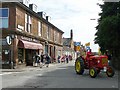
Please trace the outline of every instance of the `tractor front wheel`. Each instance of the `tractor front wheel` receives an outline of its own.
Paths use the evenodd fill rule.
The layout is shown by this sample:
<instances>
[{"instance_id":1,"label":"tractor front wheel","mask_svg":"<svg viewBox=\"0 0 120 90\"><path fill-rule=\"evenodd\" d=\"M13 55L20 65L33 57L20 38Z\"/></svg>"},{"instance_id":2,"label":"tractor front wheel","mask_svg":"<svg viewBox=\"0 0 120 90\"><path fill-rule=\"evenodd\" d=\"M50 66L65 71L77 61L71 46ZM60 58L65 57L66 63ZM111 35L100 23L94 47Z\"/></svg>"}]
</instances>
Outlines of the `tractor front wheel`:
<instances>
[{"instance_id":1,"label":"tractor front wheel","mask_svg":"<svg viewBox=\"0 0 120 90\"><path fill-rule=\"evenodd\" d=\"M93 78L95 78L97 75L97 69L95 68L90 68L89 73L89 75Z\"/></svg>"},{"instance_id":2,"label":"tractor front wheel","mask_svg":"<svg viewBox=\"0 0 120 90\"><path fill-rule=\"evenodd\" d=\"M82 59L82 57L81 59L80 57L76 59L75 64L75 69L76 73L82 75L84 72L84 63Z\"/></svg>"},{"instance_id":3,"label":"tractor front wheel","mask_svg":"<svg viewBox=\"0 0 120 90\"><path fill-rule=\"evenodd\" d=\"M106 73L108 77L113 77L115 73L114 69L112 67L108 67Z\"/></svg>"}]
</instances>

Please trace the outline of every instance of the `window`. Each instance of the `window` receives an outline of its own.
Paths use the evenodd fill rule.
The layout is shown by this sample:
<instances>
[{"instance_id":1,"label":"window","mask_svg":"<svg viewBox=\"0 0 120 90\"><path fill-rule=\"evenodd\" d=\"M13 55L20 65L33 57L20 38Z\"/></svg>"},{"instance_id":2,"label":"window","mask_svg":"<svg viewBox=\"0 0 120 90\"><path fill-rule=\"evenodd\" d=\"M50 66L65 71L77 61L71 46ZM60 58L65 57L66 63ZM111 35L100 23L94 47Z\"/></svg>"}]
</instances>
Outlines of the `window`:
<instances>
[{"instance_id":1,"label":"window","mask_svg":"<svg viewBox=\"0 0 120 90\"><path fill-rule=\"evenodd\" d=\"M0 28L8 28L8 24L9 20L8 22L9 14L9 9L7 8L0 8Z\"/></svg>"},{"instance_id":2,"label":"window","mask_svg":"<svg viewBox=\"0 0 120 90\"><path fill-rule=\"evenodd\" d=\"M60 41L60 37L58 32L57 33L57 38L56 36L57 39L58 44Z\"/></svg>"},{"instance_id":3,"label":"window","mask_svg":"<svg viewBox=\"0 0 120 90\"><path fill-rule=\"evenodd\" d=\"M46 30L47 36L47 40L49 37L49 26L47 26L47 32Z\"/></svg>"},{"instance_id":4,"label":"window","mask_svg":"<svg viewBox=\"0 0 120 90\"><path fill-rule=\"evenodd\" d=\"M31 31L31 24L32 26L31 16L30 16L26 14L25 15L25 31L30 33Z\"/></svg>"},{"instance_id":5,"label":"window","mask_svg":"<svg viewBox=\"0 0 120 90\"><path fill-rule=\"evenodd\" d=\"M41 23L42 22L38 21L38 35L41 36Z\"/></svg>"},{"instance_id":6,"label":"window","mask_svg":"<svg viewBox=\"0 0 120 90\"><path fill-rule=\"evenodd\" d=\"M55 30L54 32L54 39L55 43L57 39L57 35Z\"/></svg>"}]
</instances>

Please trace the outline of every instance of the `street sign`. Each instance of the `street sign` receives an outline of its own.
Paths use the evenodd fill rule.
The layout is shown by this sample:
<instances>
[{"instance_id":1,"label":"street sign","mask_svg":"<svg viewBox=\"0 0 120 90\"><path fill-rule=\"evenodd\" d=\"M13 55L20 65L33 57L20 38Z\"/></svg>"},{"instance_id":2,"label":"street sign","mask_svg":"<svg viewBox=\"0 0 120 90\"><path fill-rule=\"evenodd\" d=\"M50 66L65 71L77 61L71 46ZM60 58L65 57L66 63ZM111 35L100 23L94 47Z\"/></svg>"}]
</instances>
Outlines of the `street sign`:
<instances>
[{"instance_id":1,"label":"street sign","mask_svg":"<svg viewBox=\"0 0 120 90\"><path fill-rule=\"evenodd\" d=\"M86 50L90 50L90 47L88 46L87 45Z\"/></svg>"},{"instance_id":2,"label":"street sign","mask_svg":"<svg viewBox=\"0 0 120 90\"><path fill-rule=\"evenodd\" d=\"M9 36L7 36L6 39L8 45L11 45L12 41L11 37Z\"/></svg>"},{"instance_id":3,"label":"street sign","mask_svg":"<svg viewBox=\"0 0 120 90\"><path fill-rule=\"evenodd\" d=\"M75 44L74 42L75 46L80 46L81 44L81 42L75 42Z\"/></svg>"}]
</instances>

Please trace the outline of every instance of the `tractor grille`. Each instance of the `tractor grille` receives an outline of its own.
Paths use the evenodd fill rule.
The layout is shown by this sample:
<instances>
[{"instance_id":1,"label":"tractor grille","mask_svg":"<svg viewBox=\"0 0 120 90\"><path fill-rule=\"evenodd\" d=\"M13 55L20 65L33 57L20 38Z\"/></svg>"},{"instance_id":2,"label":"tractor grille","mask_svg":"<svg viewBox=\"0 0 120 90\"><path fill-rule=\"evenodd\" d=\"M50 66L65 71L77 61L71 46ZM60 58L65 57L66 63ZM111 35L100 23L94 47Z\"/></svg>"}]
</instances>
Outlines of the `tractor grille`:
<instances>
[{"instance_id":1,"label":"tractor grille","mask_svg":"<svg viewBox=\"0 0 120 90\"><path fill-rule=\"evenodd\" d=\"M102 58L102 64L107 64L108 63L108 59L106 58Z\"/></svg>"}]
</instances>

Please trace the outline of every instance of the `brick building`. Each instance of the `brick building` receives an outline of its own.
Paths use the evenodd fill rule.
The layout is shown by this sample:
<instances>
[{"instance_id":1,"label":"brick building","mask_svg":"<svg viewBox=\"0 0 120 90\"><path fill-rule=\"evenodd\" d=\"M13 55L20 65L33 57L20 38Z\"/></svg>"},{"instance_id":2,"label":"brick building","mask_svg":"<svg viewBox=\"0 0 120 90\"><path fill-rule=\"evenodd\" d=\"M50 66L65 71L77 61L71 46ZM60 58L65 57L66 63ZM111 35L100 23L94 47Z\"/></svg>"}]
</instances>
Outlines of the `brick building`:
<instances>
[{"instance_id":1,"label":"brick building","mask_svg":"<svg viewBox=\"0 0 120 90\"><path fill-rule=\"evenodd\" d=\"M62 40L62 36L64 32L63 31L59 29L48 21L48 16L45 17L47 18L43 18L43 12L38 12L33 11L34 5L34 4L29 5L29 7L22 3L18 2L2 2L2 8L0 8L0 12L2 12L2 15L1 13L0 18L2 21L0 25L0 29L2 32L2 40L1 38L2 44L2 52L1 50L2 55L2 59L3 69L5 65L9 66L11 68L12 63L16 66L18 66L20 63L28 65L33 65L33 56L37 53L41 54L41 52L46 53L50 53L48 54L52 57L57 57L58 55L62 55L62 47L63 49ZM53 60L52 61L53 63Z\"/></svg>"}]
</instances>

